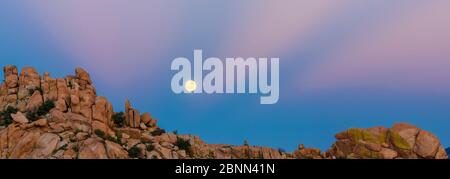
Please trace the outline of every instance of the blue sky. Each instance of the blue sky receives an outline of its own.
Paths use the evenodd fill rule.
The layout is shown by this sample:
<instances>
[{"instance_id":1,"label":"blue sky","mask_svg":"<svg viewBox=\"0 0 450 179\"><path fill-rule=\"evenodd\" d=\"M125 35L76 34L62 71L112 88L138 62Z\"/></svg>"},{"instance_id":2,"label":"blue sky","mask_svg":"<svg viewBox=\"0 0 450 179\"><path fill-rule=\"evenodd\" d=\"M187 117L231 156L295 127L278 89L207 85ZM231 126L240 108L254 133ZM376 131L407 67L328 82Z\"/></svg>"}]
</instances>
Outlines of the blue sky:
<instances>
[{"instance_id":1,"label":"blue sky","mask_svg":"<svg viewBox=\"0 0 450 179\"><path fill-rule=\"evenodd\" d=\"M271 1L206 1L184 2L171 0L139 1L132 2L99 0L95 1L45 1L0 1L0 65L14 64L19 67L34 66L41 72L49 71L54 78L73 74L74 68L79 66L88 70L96 85L98 94L107 97L114 105L115 111L122 111L126 97L141 111L148 111L159 120L160 126L167 129L200 136L209 143L227 143L239 145L246 139L253 145L260 145L294 150L299 143L323 149L329 148L334 140L334 134L351 127L389 126L396 122L408 122L435 133L445 146L450 146L450 134L447 129L450 122L450 52L450 27L448 7L450 2L437 0L433 1L368 1L345 0L341 1ZM259 95L204 95L178 95L171 93L170 84L174 72L170 70L171 61L178 57L193 58L193 49L203 49L204 57L280 57L280 101L274 105L259 105Z\"/></svg>"}]
</instances>

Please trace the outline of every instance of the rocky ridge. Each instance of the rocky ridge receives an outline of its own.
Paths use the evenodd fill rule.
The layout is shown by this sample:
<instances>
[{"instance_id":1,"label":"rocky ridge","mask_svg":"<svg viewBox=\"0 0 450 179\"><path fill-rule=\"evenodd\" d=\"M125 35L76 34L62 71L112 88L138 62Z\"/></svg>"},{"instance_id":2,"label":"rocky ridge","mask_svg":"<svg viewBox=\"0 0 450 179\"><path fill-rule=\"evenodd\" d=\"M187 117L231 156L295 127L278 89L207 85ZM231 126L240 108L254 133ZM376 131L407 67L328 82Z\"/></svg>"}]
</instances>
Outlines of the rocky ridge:
<instances>
[{"instance_id":1,"label":"rocky ridge","mask_svg":"<svg viewBox=\"0 0 450 179\"><path fill-rule=\"evenodd\" d=\"M301 144L295 152L291 153L278 149L245 145L241 146L207 144L197 136L191 135L179 135L175 133L169 133L159 127L156 120L148 113L141 113L126 100L124 112L115 112L111 103L104 97L98 96L89 74L83 68L76 68L75 75L70 75L64 78L53 78L46 72L41 76L33 67L25 67L19 72L16 66L9 65L4 68L4 81L0 86L0 158L21 159L29 158L34 159L128 159L133 158L156 159L302 159L334 159L338 158L353 159L365 158L388 159L417 158L446 159L447 155L436 136L428 132L411 125L404 123L395 124L392 128L378 127L366 129L349 129L336 135L337 140L328 151L322 152L318 149L306 148Z\"/></svg>"}]
</instances>

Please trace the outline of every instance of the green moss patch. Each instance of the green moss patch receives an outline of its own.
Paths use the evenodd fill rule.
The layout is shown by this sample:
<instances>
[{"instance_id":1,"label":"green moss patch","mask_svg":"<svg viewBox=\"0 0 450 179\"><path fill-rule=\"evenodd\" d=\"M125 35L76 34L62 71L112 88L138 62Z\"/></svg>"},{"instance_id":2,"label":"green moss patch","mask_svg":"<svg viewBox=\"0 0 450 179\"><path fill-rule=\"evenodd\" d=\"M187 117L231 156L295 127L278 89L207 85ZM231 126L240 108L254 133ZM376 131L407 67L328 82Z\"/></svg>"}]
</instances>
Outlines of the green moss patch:
<instances>
[{"instance_id":1,"label":"green moss patch","mask_svg":"<svg viewBox=\"0 0 450 179\"><path fill-rule=\"evenodd\" d=\"M409 145L399 134L399 133L392 131L390 131L390 140L392 144L396 147L400 149L408 150L412 149L412 146Z\"/></svg>"}]
</instances>

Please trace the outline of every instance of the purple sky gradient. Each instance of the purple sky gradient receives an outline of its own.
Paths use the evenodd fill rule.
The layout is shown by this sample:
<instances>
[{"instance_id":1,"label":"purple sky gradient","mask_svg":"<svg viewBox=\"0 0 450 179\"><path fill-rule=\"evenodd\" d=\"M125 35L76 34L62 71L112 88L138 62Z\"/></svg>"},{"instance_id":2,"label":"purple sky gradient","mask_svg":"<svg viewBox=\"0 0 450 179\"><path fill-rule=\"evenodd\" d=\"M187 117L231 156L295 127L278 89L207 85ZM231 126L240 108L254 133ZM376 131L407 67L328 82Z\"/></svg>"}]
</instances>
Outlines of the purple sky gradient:
<instances>
[{"instance_id":1,"label":"purple sky gradient","mask_svg":"<svg viewBox=\"0 0 450 179\"><path fill-rule=\"evenodd\" d=\"M446 146L450 146L450 133L446 129L450 122L450 10L450 0L376 0L290 0L280 1L270 0L184 1L168 0L136 1L112 0L43 0L39 1L0 1L0 60L3 65L12 63L20 66L36 66L41 72L50 71L55 77L71 73L75 66L81 66L89 70L97 86L98 93L111 99L117 111L122 109L125 98L129 98L142 111L149 111L159 118L163 127L200 135L209 142L240 144L245 138L254 144L293 149L298 142L326 149L333 141L333 134L350 127L368 127L376 125L390 125L394 122L406 121L432 131L438 135ZM260 106L258 97L251 95L214 95L180 96L172 94L170 88L170 63L176 57L187 57L192 59L193 49L203 49L205 57L214 56L221 58L238 56L247 57L281 57L281 95L279 104L269 106Z\"/></svg>"}]
</instances>

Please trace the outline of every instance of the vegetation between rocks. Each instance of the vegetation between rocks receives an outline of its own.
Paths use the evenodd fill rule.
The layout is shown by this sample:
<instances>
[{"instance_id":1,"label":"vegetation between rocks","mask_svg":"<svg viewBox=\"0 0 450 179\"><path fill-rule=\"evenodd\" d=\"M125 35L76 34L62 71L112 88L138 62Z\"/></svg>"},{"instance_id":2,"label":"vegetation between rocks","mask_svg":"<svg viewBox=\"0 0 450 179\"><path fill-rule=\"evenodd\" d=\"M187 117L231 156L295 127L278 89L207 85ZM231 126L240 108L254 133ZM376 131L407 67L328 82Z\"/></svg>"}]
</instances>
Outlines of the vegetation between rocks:
<instances>
[{"instance_id":1,"label":"vegetation between rocks","mask_svg":"<svg viewBox=\"0 0 450 179\"><path fill-rule=\"evenodd\" d=\"M174 145L178 147L181 150L185 150L189 155L192 151L191 150L191 145L189 140L186 140L181 138L177 138L177 140Z\"/></svg>"},{"instance_id":2,"label":"vegetation between rocks","mask_svg":"<svg viewBox=\"0 0 450 179\"><path fill-rule=\"evenodd\" d=\"M106 138L106 134L102 131L98 129L96 129L95 131L94 129L94 134L99 137L103 139L104 139Z\"/></svg>"},{"instance_id":3,"label":"vegetation between rocks","mask_svg":"<svg viewBox=\"0 0 450 179\"><path fill-rule=\"evenodd\" d=\"M27 119L31 121L35 121L39 119L41 117L49 113L51 109L52 109L56 106L55 105L54 101L49 100L49 101L44 102L44 104L39 107L36 111L28 111L26 114Z\"/></svg>"},{"instance_id":4,"label":"vegetation between rocks","mask_svg":"<svg viewBox=\"0 0 450 179\"><path fill-rule=\"evenodd\" d=\"M28 92L30 96L34 94L36 92L34 91L39 91L41 95L42 93L43 95L43 89L40 87L35 87L37 88L28 89Z\"/></svg>"},{"instance_id":5,"label":"vegetation between rocks","mask_svg":"<svg viewBox=\"0 0 450 179\"><path fill-rule=\"evenodd\" d=\"M163 129L157 128L155 131L151 132L152 136L159 136L167 132Z\"/></svg>"},{"instance_id":6,"label":"vegetation between rocks","mask_svg":"<svg viewBox=\"0 0 450 179\"><path fill-rule=\"evenodd\" d=\"M156 148L152 145L154 144L147 144L147 149L146 147L147 151L149 151L150 152L154 150Z\"/></svg>"},{"instance_id":7,"label":"vegetation between rocks","mask_svg":"<svg viewBox=\"0 0 450 179\"><path fill-rule=\"evenodd\" d=\"M128 150L128 154L130 158L138 158L141 152L141 149L139 148L140 147L134 146L129 149Z\"/></svg>"},{"instance_id":8,"label":"vegetation between rocks","mask_svg":"<svg viewBox=\"0 0 450 179\"><path fill-rule=\"evenodd\" d=\"M114 136L110 136L106 139L108 140L118 144L122 144L121 140L122 142L122 140L120 136L118 135L116 136L112 137Z\"/></svg>"},{"instance_id":9,"label":"vegetation between rocks","mask_svg":"<svg viewBox=\"0 0 450 179\"><path fill-rule=\"evenodd\" d=\"M125 112L114 113L112 117L114 124L110 122L109 115L112 110L112 106L105 98L97 96L96 92L88 73L82 69L76 68L76 75L63 79L52 79L46 74L45 80L34 70L30 68L25 68L24 73L19 73L15 66L6 66L4 72L7 81L0 85L0 136L1 150L8 151L0 154L0 158L51 158L59 159L80 158L85 159L108 158L124 158L183 159L212 159L216 158L255 159L400 159L448 159L447 153L436 136L431 133L406 123L394 124L393 128L378 127L365 129L361 128L355 128L343 131L336 136L337 141L323 154L319 149L305 148L302 144L293 152L287 152L281 148L277 150L265 147L251 146L247 140L243 141L243 146L221 145L214 145L208 144L195 136L178 136L177 130L167 134L165 130L158 127L157 120L146 113L142 115L127 101ZM26 86L30 81L47 85L46 91L48 99L53 99L52 95L73 97L74 101L67 101L65 109L55 109L54 101L47 101L41 105L35 106L41 99L32 101L26 99L31 96L38 97L38 92L42 93L42 89L36 88L24 92L29 92L29 96L17 98L20 90L20 95L24 95L21 87ZM101 125L93 126L90 118L85 116L94 116L94 112L98 116L105 116L109 119ZM58 91L58 85L64 85L65 80L70 88L75 88L81 93L73 94L71 90ZM16 114L24 108L29 108L29 112L24 112L28 120L24 120L22 115L12 118L11 114ZM25 74L32 77L25 80L19 80L19 74ZM133 117L129 122L124 117L131 113ZM28 123L40 119L44 123ZM121 145L111 145L110 141ZM4 128L11 123L10 128ZM52 145L40 146L47 143ZM76 105L76 99L80 99Z\"/></svg>"},{"instance_id":10,"label":"vegetation between rocks","mask_svg":"<svg viewBox=\"0 0 450 179\"><path fill-rule=\"evenodd\" d=\"M18 109L15 108L11 106L8 106L7 109L1 112L0 113L0 126L6 126L12 123L13 119L12 120L11 114L14 114L18 112Z\"/></svg>"},{"instance_id":11,"label":"vegetation between rocks","mask_svg":"<svg viewBox=\"0 0 450 179\"><path fill-rule=\"evenodd\" d=\"M117 112L119 113L115 113L112 117L113 120L115 124L119 127L124 127L125 125L125 116L123 112Z\"/></svg>"}]
</instances>

